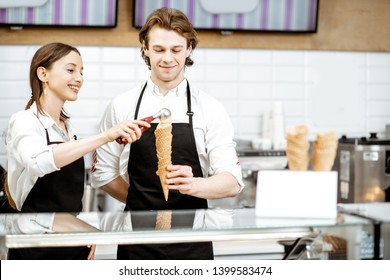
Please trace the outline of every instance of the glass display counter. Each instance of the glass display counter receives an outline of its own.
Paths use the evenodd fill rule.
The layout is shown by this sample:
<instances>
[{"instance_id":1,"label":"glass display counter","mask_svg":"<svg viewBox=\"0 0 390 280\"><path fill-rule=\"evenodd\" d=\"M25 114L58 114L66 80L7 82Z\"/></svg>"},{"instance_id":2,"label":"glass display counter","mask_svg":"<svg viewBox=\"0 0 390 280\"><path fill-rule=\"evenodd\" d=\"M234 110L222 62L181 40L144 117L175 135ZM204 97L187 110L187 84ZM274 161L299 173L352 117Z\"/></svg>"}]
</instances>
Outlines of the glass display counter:
<instances>
[{"instance_id":1,"label":"glass display counter","mask_svg":"<svg viewBox=\"0 0 390 280\"><path fill-rule=\"evenodd\" d=\"M371 259L371 254L373 259L383 259L390 260L390 202L384 203L374 202L376 203L366 203L344 204L339 204L339 209L340 213L344 213L369 220L372 225L372 230L371 235L363 232L364 238L369 239L368 244L363 244L361 258L365 258L364 246L373 246L368 248L368 250L373 252L367 256Z\"/></svg>"},{"instance_id":2,"label":"glass display counter","mask_svg":"<svg viewBox=\"0 0 390 280\"><path fill-rule=\"evenodd\" d=\"M373 222L364 217L341 211L336 219L277 219L256 217L254 207L245 209L208 209L165 212L161 211L135 212L82 212L75 215L64 213L46 213L6 214L0 215L0 229L1 235L0 246L1 259L7 259L7 248L48 247L57 247L90 245L147 244L208 241L219 242L253 241L261 247L264 241L273 241L285 245L283 242L296 242L297 240L310 241L318 240L318 237L330 236L321 248L330 252L338 246L336 240L343 240L346 246L342 247L347 250L343 259L360 259L360 245L359 240L362 231L373 231ZM156 226L156 220L165 215L170 216L169 225ZM390 205L383 205L382 211L390 212ZM290 250L286 255L292 255ZM331 246L324 247L325 243Z\"/></svg>"}]
</instances>

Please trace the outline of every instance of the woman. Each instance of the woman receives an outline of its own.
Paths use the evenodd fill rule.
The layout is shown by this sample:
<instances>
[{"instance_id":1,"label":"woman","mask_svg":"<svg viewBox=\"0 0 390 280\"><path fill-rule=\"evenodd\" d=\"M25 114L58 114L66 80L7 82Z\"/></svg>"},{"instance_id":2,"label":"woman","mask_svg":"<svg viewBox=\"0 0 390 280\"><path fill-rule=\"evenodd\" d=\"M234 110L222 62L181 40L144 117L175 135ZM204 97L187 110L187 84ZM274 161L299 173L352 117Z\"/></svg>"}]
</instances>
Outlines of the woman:
<instances>
[{"instance_id":1,"label":"woman","mask_svg":"<svg viewBox=\"0 0 390 280\"><path fill-rule=\"evenodd\" d=\"M24 111L18 112L11 117L8 129L7 140L8 170L8 188L10 197L18 211L25 212L63 212L76 213L82 211L82 199L84 187L84 163L83 156L102 145L120 138L132 143L141 137L141 131L139 126L150 127L147 122L127 120L97 135L79 141L69 121L69 117L63 109L65 101L76 101L83 82L83 64L79 51L74 47L61 43L50 43L39 48L32 60L30 67L30 84L32 92L31 97ZM9 259L93 259L94 245L91 250L86 247L15 249L9 250Z\"/></svg>"}]
</instances>

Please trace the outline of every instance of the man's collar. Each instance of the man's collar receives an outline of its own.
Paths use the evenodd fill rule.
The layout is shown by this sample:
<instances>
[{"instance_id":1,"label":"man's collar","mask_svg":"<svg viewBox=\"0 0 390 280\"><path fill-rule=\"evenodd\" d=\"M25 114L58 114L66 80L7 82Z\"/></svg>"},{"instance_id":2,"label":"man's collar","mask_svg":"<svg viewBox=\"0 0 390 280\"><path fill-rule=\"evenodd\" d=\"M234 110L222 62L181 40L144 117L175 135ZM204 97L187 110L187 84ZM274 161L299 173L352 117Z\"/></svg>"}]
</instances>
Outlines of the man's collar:
<instances>
[{"instance_id":1,"label":"man's collar","mask_svg":"<svg viewBox=\"0 0 390 280\"><path fill-rule=\"evenodd\" d=\"M185 92L186 91L187 81L186 79L182 79L184 80L176 87L172 89L171 88L167 94L164 95L176 94L177 96L183 92ZM163 95L160 91L158 86L149 78L148 81L148 85L150 85L151 91L154 94L161 96Z\"/></svg>"}]
</instances>

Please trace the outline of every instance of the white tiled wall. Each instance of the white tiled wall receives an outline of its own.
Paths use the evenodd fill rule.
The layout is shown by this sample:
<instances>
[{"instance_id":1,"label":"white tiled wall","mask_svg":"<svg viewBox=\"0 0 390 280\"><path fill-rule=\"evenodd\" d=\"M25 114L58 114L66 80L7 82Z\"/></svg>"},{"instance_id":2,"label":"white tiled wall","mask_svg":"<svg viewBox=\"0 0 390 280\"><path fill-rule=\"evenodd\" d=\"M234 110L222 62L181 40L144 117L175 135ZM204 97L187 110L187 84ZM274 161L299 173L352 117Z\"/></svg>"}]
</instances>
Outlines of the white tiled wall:
<instances>
[{"instance_id":1,"label":"white tiled wall","mask_svg":"<svg viewBox=\"0 0 390 280\"><path fill-rule=\"evenodd\" d=\"M334 129L341 135L362 136L374 131L383 136L386 123L390 123L390 53L318 51L286 51L239 49L199 49L195 50L193 56L195 65L185 70L191 83L203 89L223 102L232 118L236 131L236 138L248 139L261 136L262 113L272 109L273 102L282 100L286 126L305 123L309 125L312 135L318 130ZM84 74L85 82L78 101L72 103L68 103L66 107L81 137L95 133L102 113L108 103L114 96L147 79L149 71L140 57L139 48L111 47L90 47L80 46L85 68ZM3 135L0 148L0 164L5 166L6 160L4 135L10 115L16 111L23 109L29 98L30 93L28 81L29 63L38 46L7 46L0 46L0 131Z\"/></svg>"}]
</instances>

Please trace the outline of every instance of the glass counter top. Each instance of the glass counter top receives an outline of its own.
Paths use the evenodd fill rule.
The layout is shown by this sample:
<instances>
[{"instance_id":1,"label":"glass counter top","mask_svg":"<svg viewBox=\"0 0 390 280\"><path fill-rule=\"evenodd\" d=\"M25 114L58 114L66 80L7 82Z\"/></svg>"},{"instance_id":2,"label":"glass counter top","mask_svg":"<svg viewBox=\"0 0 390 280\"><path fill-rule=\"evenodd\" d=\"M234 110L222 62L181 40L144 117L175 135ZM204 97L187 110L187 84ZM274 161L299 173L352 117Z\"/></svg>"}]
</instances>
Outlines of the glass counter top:
<instances>
[{"instance_id":1,"label":"glass counter top","mask_svg":"<svg viewBox=\"0 0 390 280\"><path fill-rule=\"evenodd\" d=\"M342 212L354 214L365 217L375 220L384 224L390 224L390 203L373 202L371 203L365 203L343 204L339 204L339 208Z\"/></svg>"},{"instance_id":2,"label":"glass counter top","mask_svg":"<svg viewBox=\"0 0 390 280\"><path fill-rule=\"evenodd\" d=\"M292 240L301 237L315 235L324 228L347 227L371 225L367 219L346 214L340 214L334 219L286 219L260 218L255 216L255 209L249 208L247 209L213 209L162 211L103 212L82 212L76 215L64 213L40 213L6 214L0 215L0 231L7 248L50 246L69 246L95 244L144 244L182 242L222 241L247 240ZM167 228L156 229L156 217L161 214L171 215L171 226Z\"/></svg>"}]
</instances>

